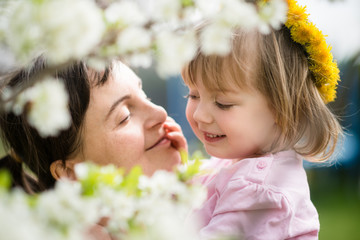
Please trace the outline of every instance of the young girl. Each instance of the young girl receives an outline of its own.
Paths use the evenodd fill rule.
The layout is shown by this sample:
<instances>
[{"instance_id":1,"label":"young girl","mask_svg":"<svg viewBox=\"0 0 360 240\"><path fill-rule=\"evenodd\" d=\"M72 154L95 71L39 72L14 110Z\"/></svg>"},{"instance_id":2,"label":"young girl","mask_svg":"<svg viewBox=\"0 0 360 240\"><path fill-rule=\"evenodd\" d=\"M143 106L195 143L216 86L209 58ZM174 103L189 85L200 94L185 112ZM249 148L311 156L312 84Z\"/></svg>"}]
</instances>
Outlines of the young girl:
<instances>
[{"instance_id":1,"label":"young girl","mask_svg":"<svg viewBox=\"0 0 360 240\"><path fill-rule=\"evenodd\" d=\"M302 162L303 158L313 161L327 160L333 153L338 137L342 134L342 130L336 118L325 104L334 99L339 72L320 31L307 21L307 14L303 12L304 8L297 6L295 1L289 1L288 21L280 30L274 30L268 35L263 35L255 31L234 30L231 53L226 56L205 56L199 51L195 59L183 69L182 76L189 89L186 116L194 132L203 144L206 150L213 157L206 166L218 170L216 174L204 177L203 182L208 188L208 198L202 208L196 212L202 220L200 234L202 238L209 239L224 236L248 239L317 239L319 228L318 214L310 199L308 183Z\"/></svg>"}]
</instances>

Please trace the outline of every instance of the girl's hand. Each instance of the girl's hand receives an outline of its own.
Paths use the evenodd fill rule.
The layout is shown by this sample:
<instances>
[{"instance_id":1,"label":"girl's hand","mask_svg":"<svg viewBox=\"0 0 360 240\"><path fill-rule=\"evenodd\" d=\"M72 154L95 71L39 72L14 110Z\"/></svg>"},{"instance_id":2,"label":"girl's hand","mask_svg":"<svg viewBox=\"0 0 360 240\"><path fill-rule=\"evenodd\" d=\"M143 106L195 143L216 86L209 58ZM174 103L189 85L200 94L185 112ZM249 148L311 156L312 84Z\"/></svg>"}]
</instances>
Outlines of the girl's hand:
<instances>
[{"instance_id":1,"label":"girl's hand","mask_svg":"<svg viewBox=\"0 0 360 240\"><path fill-rule=\"evenodd\" d=\"M99 240L117 240L117 239L109 234L105 227L107 226L109 218L105 217L103 217L98 223L90 228L86 233L86 239Z\"/></svg>"},{"instance_id":2,"label":"girl's hand","mask_svg":"<svg viewBox=\"0 0 360 240\"><path fill-rule=\"evenodd\" d=\"M93 240L114 240L107 232L103 226L99 225L94 225L88 230L85 237L87 238L85 239L89 238Z\"/></svg>"},{"instance_id":3,"label":"girl's hand","mask_svg":"<svg viewBox=\"0 0 360 240\"><path fill-rule=\"evenodd\" d=\"M167 117L167 119L164 124L164 128L167 134L166 135L168 139L172 142L172 146L176 148L176 149L180 151L183 150L187 152L188 149L187 142L182 132L182 130L179 124L176 123L175 120L170 117Z\"/></svg>"}]
</instances>

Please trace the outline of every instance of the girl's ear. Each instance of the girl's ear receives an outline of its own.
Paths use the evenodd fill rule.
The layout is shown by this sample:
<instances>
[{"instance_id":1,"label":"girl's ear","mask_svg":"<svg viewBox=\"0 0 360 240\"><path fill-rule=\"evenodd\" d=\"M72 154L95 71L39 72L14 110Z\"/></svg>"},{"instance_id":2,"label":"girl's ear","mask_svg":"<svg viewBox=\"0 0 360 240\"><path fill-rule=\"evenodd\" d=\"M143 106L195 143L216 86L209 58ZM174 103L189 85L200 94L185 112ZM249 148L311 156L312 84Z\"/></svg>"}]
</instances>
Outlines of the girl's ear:
<instances>
[{"instance_id":1,"label":"girl's ear","mask_svg":"<svg viewBox=\"0 0 360 240\"><path fill-rule=\"evenodd\" d=\"M75 172L74 167L76 163L81 162L75 159L69 159L65 161L61 160L56 160L50 164L50 171L53 177L57 180L58 180L61 178L67 178L72 180L76 180Z\"/></svg>"}]
</instances>

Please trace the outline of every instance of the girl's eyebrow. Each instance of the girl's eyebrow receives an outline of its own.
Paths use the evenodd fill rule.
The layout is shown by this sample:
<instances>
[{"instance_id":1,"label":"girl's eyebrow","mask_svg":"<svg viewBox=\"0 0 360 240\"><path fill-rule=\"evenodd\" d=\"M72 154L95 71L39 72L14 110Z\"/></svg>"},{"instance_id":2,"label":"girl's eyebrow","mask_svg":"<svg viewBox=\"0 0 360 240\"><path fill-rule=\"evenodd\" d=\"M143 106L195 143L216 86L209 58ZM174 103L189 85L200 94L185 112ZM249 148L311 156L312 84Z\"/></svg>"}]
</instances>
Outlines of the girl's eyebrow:
<instances>
[{"instance_id":1,"label":"girl's eyebrow","mask_svg":"<svg viewBox=\"0 0 360 240\"><path fill-rule=\"evenodd\" d=\"M108 112L105 118L105 121L107 121L107 120L118 105L125 100L130 99L131 97L131 95L129 94L127 95L125 95L120 98L113 103Z\"/></svg>"}]
</instances>

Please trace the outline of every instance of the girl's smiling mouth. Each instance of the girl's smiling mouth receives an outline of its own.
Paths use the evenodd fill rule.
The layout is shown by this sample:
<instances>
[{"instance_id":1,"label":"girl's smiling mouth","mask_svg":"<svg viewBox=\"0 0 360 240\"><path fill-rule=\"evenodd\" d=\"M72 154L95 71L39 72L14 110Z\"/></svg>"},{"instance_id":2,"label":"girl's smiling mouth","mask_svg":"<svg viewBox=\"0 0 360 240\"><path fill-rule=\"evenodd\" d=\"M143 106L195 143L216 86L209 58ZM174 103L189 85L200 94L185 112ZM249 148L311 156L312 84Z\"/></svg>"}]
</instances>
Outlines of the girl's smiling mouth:
<instances>
[{"instance_id":1,"label":"girl's smiling mouth","mask_svg":"<svg viewBox=\"0 0 360 240\"><path fill-rule=\"evenodd\" d=\"M215 134L204 132L204 139L208 142L216 142L221 140L225 138L226 136L227 135Z\"/></svg>"}]
</instances>

